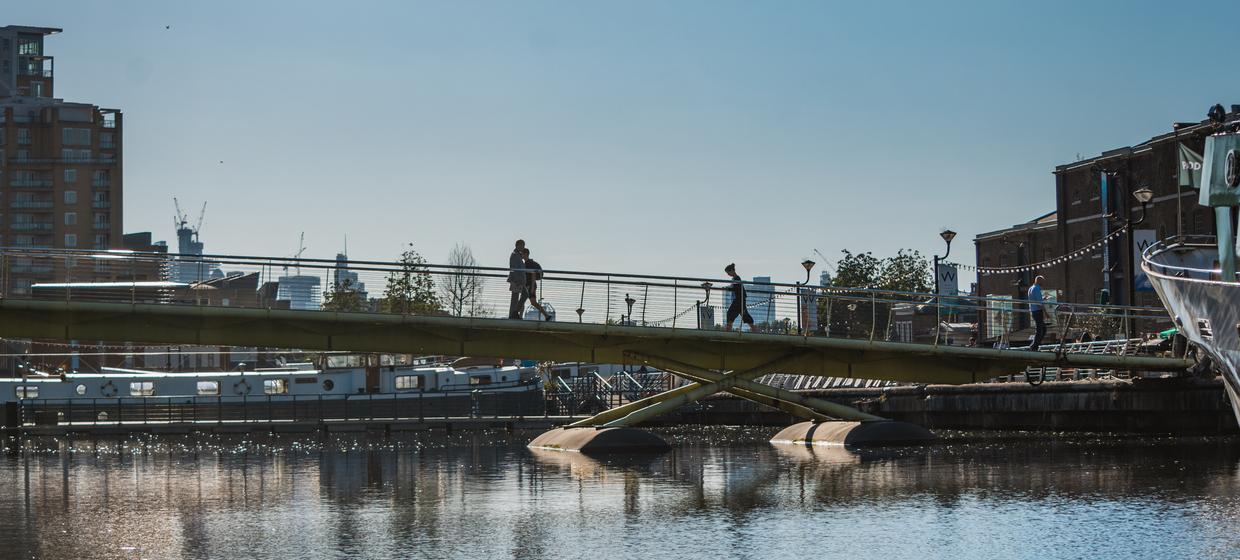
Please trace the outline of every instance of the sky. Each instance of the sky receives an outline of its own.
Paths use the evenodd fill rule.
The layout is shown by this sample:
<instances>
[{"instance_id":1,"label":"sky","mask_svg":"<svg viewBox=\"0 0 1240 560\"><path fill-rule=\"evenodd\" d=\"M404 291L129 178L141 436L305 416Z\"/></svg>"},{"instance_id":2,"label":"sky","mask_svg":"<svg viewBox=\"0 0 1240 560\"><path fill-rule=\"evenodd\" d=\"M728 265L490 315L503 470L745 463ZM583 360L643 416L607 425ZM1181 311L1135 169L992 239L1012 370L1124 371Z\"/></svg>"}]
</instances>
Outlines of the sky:
<instances>
[{"instance_id":1,"label":"sky","mask_svg":"<svg viewBox=\"0 0 1240 560\"><path fill-rule=\"evenodd\" d=\"M505 266L514 238L523 237L544 268L718 277L731 261L743 276L767 275L785 283L804 279L800 262L818 250L834 262L844 249L888 256L903 248L942 254L941 229L958 231L949 260L974 263L973 236L1034 218L1054 209L1054 166L1140 142L1180 121L1200 120L1212 103L1240 103L1240 75L1234 71L1235 35L1227 2L729 2L552 2L96 1L45 0L5 4L0 23L63 28L44 47L55 59L55 96L124 111L124 228L175 242L173 196L193 220L207 201L201 235L208 253L290 256L304 231L307 257L330 258L347 246L352 259L395 259L408 243L432 262L443 262L454 243L468 244L482 265Z\"/></svg>"}]
</instances>

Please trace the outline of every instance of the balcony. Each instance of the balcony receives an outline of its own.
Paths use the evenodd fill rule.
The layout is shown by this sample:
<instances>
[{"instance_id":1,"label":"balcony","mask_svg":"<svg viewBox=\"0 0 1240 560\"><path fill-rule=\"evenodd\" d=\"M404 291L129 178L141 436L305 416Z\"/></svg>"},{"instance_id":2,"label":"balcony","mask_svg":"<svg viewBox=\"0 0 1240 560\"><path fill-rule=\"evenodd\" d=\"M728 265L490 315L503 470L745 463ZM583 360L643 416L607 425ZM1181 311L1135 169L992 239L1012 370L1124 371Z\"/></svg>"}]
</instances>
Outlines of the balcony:
<instances>
[{"instance_id":1,"label":"balcony","mask_svg":"<svg viewBox=\"0 0 1240 560\"><path fill-rule=\"evenodd\" d=\"M96 180L91 180L91 188L103 189L110 188L112 182L108 181Z\"/></svg>"},{"instance_id":2,"label":"balcony","mask_svg":"<svg viewBox=\"0 0 1240 560\"><path fill-rule=\"evenodd\" d=\"M50 201L18 200L11 202L10 207L16 209L53 209L54 203Z\"/></svg>"},{"instance_id":3,"label":"balcony","mask_svg":"<svg viewBox=\"0 0 1240 560\"><path fill-rule=\"evenodd\" d=\"M52 180L32 180L14 179L10 184L11 187L16 188L50 188L54 185Z\"/></svg>"},{"instance_id":4,"label":"balcony","mask_svg":"<svg viewBox=\"0 0 1240 560\"><path fill-rule=\"evenodd\" d=\"M110 201L92 201L92 208L97 209L110 209L111 207Z\"/></svg>"},{"instance_id":5,"label":"balcony","mask_svg":"<svg viewBox=\"0 0 1240 560\"><path fill-rule=\"evenodd\" d=\"M50 249L53 247L48 243L28 242L16 241L12 246L16 248L31 249Z\"/></svg>"},{"instance_id":6,"label":"balcony","mask_svg":"<svg viewBox=\"0 0 1240 560\"><path fill-rule=\"evenodd\" d=\"M115 149L115 141L100 141L99 148L102 149Z\"/></svg>"},{"instance_id":7,"label":"balcony","mask_svg":"<svg viewBox=\"0 0 1240 560\"><path fill-rule=\"evenodd\" d=\"M97 222L93 224L93 229L99 231L107 231L111 229L110 223L99 223Z\"/></svg>"},{"instance_id":8,"label":"balcony","mask_svg":"<svg viewBox=\"0 0 1240 560\"><path fill-rule=\"evenodd\" d=\"M12 265L10 268L11 272L15 273L36 274L47 274L53 272L53 267L50 265ZM30 245L17 245L18 247L41 248L40 246Z\"/></svg>"},{"instance_id":9,"label":"balcony","mask_svg":"<svg viewBox=\"0 0 1240 560\"><path fill-rule=\"evenodd\" d=\"M25 222L23 223L14 223L10 224L10 229L14 231L53 231L53 224L49 222Z\"/></svg>"},{"instance_id":10,"label":"balcony","mask_svg":"<svg viewBox=\"0 0 1240 560\"><path fill-rule=\"evenodd\" d=\"M117 164L116 158L27 158L13 157L7 161L13 165L44 165L67 164L89 164L109 166Z\"/></svg>"},{"instance_id":11,"label":"balcony","mask_svg":"<svg viewBox=\"0 0 1240 560\"><path fill-rule=\"evenodd\" d=\"M23 76L43 77L48 78L53 77L53 70L49 68L32 68L27 67L19 69L18 75Z\"/></svg>"}]
</instances>

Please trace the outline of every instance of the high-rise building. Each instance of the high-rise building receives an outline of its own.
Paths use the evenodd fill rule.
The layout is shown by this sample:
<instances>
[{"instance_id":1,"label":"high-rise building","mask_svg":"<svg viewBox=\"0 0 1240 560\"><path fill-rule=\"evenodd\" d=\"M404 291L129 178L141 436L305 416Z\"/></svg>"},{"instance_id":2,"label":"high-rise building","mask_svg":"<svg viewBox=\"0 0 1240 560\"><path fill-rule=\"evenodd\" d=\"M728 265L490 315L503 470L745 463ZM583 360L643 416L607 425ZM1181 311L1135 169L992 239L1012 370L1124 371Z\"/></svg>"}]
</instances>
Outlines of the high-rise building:
<instances>
[{"instance_id":1,"label":"high-rise building","mask_svg":"<svg viewBox=\"0 0 1240 560\"><path fill-rule=\"evenodd\" d=\"M351 290L358 293L358 300L362 302L366 302L368 297L364 283L360 281L358 273L348 270L348 258L346 253L338 253L336 256L336 264L333 270L332 280L333 288L337 291L346 290Z\"/></svg>"},{"instance_id":2,"label":"high-rise building","mask_svg":"<svg viewBox=\"0 0 1240 560\"><path fill-rule=\"evenodd\" d=\"M86 103L68 102L55 96L54 57L45 54L44 40L61 29L12 25L0 28L0 246L33 248L106 249L122 247L122 120L120 111ZM8 289L11 295L28 294L31 283L52 278L54 273L42 267L23 272L15 268ZM93 271L73 271L75 278L92 279Z\"/></svg>"}]
</instances>

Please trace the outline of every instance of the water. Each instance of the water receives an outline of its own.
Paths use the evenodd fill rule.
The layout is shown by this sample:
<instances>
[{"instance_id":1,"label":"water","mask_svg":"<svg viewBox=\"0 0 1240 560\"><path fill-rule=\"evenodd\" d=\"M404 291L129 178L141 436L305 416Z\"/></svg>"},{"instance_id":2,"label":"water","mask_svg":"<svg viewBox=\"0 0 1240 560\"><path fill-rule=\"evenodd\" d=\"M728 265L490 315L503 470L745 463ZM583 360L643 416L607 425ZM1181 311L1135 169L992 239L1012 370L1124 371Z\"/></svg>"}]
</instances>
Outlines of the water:
<instances>
[{"instance_id":1,"label":"water","mask_svg":"<svg viewBox=\"0 0 1240 560\"><path fill-rule=\"evenodd\" d=\"M995 436L955 433L942 445L858 453L832 448L803 449L766 444L772 430L711 428L668 432L677 449L665 455L598 460L563 452L533 453L523 447L530 435L493 433L428 436L167 437L138 440L38 440L0 458L0 558L261 558L284 559L343 558L711 558L1240 558L1240 439L1125 439L1112 436Z\"/></svg>"}]
</instances>

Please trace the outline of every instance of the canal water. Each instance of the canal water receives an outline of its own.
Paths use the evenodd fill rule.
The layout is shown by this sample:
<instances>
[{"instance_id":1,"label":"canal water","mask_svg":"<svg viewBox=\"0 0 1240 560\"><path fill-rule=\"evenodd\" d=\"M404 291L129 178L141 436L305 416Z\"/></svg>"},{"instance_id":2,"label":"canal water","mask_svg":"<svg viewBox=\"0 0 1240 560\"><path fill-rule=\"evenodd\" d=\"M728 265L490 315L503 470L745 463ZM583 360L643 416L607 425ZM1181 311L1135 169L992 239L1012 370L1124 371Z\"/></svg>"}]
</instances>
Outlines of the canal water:
<instances>
[{"instance_id":1,"label":"canal water","mask_svg":"<svg viewBox=\"0 0 1240 560\"><path fill-rule=\"evenodd\" d=\"M595 459L564 452L532 452L523 446L532 434L459 433L448 435L148 436L143 439L26 440L0 458L0 558L272 558L555 558L600 560L606 558L798 558L1240 558L1240 439L1136 439L1104 435L954 433L939 445L859 452L774 446L764 442L773 429L702 428L665 432L676 448L663 455Z\"/></svg>"}]
</instances>

